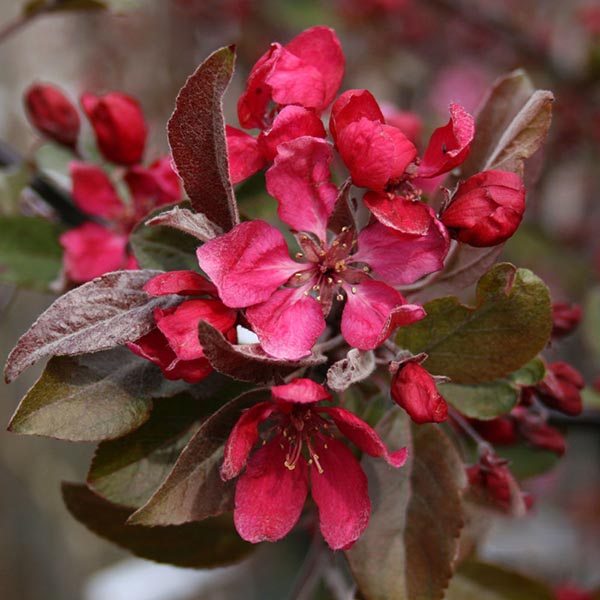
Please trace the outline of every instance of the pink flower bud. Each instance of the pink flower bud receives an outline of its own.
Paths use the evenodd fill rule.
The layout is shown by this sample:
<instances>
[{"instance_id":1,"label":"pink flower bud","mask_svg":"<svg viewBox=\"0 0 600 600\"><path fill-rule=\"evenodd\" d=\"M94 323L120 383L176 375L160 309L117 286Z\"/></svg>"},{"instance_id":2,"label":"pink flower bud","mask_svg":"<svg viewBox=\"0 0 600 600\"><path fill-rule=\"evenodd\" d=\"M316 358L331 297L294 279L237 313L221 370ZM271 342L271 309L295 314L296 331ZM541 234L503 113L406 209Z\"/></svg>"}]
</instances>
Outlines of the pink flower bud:
<instances>
[{"instance_id":1,"label":"pink flower bud","mask_svg":"<svg viewBox=\"0 0 600 600\"><path fill-rule=\"evenodd\" d=\"M405 363L395 375L392 381L391 392L392 397L397 404L405 409L414 422L421 424L431 422L441 422L446 420L448 408L445 400L439 393L432 377L421 365L413 361Z\"/></svg>"},{"instance_id":2,"label":"pink flower bud","mask_svg":"<svg viewBox=\"0 0 600 600\"><path fill-rule=\"evenodd\" d=\"M595 596L593 592L585 590L579 587L572 585L563 585L555 590L556 600L594 600Z\"/></svg>"},{"instance_id":3,"label":"pink flower bud","mask_svg":"<svg viewBox=\"0 0 600 600\"><path fill-rule=\"evenodd\" d=\"M558 338L563 337L571 333L573 329L577 327L582 317L582 310L580 306L575 304L571 305L561 302L557 302L552 305L552 317L553 321L552 338Z\"/></svg>"},{"instance_id":4,"label":"pink flower bud","mask_svg":"<svg viewBox=\"0 0 600 600\"><path fill-rule=\"evenodd\" d=\"M147 133L147 128L140 105L135 99L120 93L110 93L103 96L95 96L91 94L82 94L81 103L87 115L94 130L99 149L106 159L117 164L129 166L140 162L144 151Z\"/></svg>"},{"instance_id":5,"label":"pink flower bud","mask_svg":"<svg viewBox=\"0 0 600 600\"><path fill-rule=\"evenodd\" d=\"M581 413L582 407L582 400L580 391L585 385L583 378L580 372L565 362L559 361L554 363L547 365L547 371L543 381L536 386L541 401L545 404L568 415L575 416Z\"/></svg>"},{"instance_id":6,"label":"pink flower bud","mask_svg":"<svg viewBox=\"0 0 600 600\"><path fill-rule=\"evenodd\" d=\"M525 191L521 178L515 173L494 170L482 172L471 177L461 184L450 205L442 214L441 219L458 240L476 247L494 246L503 242L513 235L521 221L525 208Z\"/></svg>"},{"instance_id":7,"label":"pink flower bud","mask_svg":"<svg viewBox=\"0 0 600 600\"><path fill-rule=\"evenodd\" d=\"M76 146L80 125L80 119L76 108L66 96L58 88L45 84L34 84L27 90L24 100L29 119L35 128L43 135L62 145L73 148Z\"/></svg>"}]
</instances>

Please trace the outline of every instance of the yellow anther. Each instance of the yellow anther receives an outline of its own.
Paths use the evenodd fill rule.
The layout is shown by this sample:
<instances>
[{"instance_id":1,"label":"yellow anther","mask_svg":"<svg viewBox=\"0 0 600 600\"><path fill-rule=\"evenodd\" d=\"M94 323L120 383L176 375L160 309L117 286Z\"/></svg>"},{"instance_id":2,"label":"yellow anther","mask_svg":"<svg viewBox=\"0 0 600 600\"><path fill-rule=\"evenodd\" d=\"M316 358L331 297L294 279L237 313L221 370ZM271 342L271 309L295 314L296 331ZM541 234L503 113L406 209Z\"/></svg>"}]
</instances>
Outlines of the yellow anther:
<instances>
[{"instance_id":1,"label":"yellow anther","mask_svg":"<svg viewBox=\"0 0 600 600\"><path fill-rule=\"evenodd\" d=\"M297 252L295 255L296 258L303 258L304 256L305 255L301 252Z\"/></svg>"},{"instance_id":2,"label":"yellow anther","mask_svg":"<svg viewBox=\"0 0 600 600\"><path fill-rule=\"evenodd\" d=\"M343 301L344 297L342 294L338 294L336 297L337 300L339 301Z\"/></svg>"},{"instance_id":3,"label":"yellow anther","mask_svg":"<svg viewBox=\"0 0 600 600\"><path fill-rule=\"evenodd\" d=\"M356 287L352 286L354 287L351 288L352 294L356 294Z\"/></svg>"}]
</instances>

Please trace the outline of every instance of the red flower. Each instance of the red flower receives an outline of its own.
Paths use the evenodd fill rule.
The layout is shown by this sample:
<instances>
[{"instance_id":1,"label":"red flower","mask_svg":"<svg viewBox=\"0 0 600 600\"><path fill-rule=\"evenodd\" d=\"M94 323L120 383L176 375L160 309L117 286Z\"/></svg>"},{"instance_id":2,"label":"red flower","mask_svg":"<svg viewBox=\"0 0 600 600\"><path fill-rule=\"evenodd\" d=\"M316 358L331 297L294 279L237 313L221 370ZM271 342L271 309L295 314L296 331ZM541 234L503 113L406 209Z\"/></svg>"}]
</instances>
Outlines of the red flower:
<instances>
[{"instance_id":1,"label":"red flower","mask_svg":"<svg viewBox=\"0 0 600 600\"><path fill-rule=\"evenodd\" d=\"M334 104L330 121L330 129L341 157L348 168L354 184L381 192L389 185L401 180L409 164L415 160L417 151L413 143L397 128L385 124L383 115L373 96L365 90L350 90L341 95Z\"/></svg>"},{"instance_id":2,"label":"red flower","mask_svg":"<svg viewBox=\"0 0 600 600\"><path fill-rule=\"evenodd\" d=\"M448 208L442 213L441 220L459 240L475 247L493 246L503 242L513 235L520 223L525 209L525 190L521 178L515 173L494 170L482 172L471 177L461 184Z\"/></svg>"},{"instance_id":3,"label":"red flower","mask_svg":"<svg viewBox=\"0 0 600 600\"><path fill-rule=\"evenodd\" d=\"M420 364L414 361L409 361L400 366L392 379L391 394L394 401L406 411L414 422L420 424L431 422L442 422L446 420L448 409L446 401L438 392L434 379Z\"/></svg>"},{"instance_id":4,"label":"red flower","mask_svg":"<svg viewBox=\"0 0 600 600\"><path fill-rule=\"evenodd\" d=\"M432 178L448 172L465 161L470 151L470 145L473 139L475 131L474 119L464 108L457 104L450 104L450 120L446 125L435 130L432 135L422 158L417 175L423 178Z\"/></svg>"},{"instance_id":5,"label":"red flower","mask_svg":"<svg viewBox=\"0 0 600 600\"><path fill-rule=\"evenodd\" d=\"M296 255L300 262L290 259L286 240L277 229L262 221L243 222L226 234L204 244L197 252L199 263L218 288L220 297L227 306L246 309L246 315L266 352L279 358L294 359L307 355L325 327L324 317L329 313L334 299L347 301L342 315L341 332L350 345L360 349L372 349L382 343L395 327L411 323L423 317L424 311L420 305L410 305L392 285L406 284L440 268L449 245L444 228L431 216L422 235L406 235L375 222L358 232L345 227L331 242L327 238L327 224L337 198L337 189L329 180L329 165L332 159L332 149L323 139L303 137L280 145L275 163L266 174L267 190L279 201L279 217L296 231L302 251Z\"/></svg>"},{"instance_id":6,"label":"red flower","mask_svg":"<svg viewBox=\"0 0 600 600\"><path fill-rule=\"evenodd\" d=\"M470 485L474 488L475 495L488 502L495 504L505 511L520 513L531 506L531 498L520 490L519 486L509 469L507 460L498 457L490 452L486 452L480 458L478 463L466 469Z\"/></svg>"},{"instance_id":7,"label":"red flower","mask_svg":"<svg viewBox=\"0 0 600 600\"><path fill-rule=\"evenodd\" d=\"M127 166L135 164L141 161L146 143L147 128L140 105L134 98L120 93L113 92L102 96L97 96L87 93L82 95L81 103L94 130L99 149L107 160L118 164Z\"/></svg>"},{"instance_id":8,"label":"red flower","mask_svg":"<svg viewBox=\"0 0 600 600\"><path fill-rule=\"evenodd\" d=\"M245 91L238 101L238 118L242 127L248 129L256 128L265 129L272 119L267 115L269 103L273 101L280 107L293 104L312 109L319 115L331 104L340 86L344 71L344 58L340 43L334 31L327 27L320 26L308 29L297 36L285 46L275 43L271 47L255 64L249 75Z\"/></svg>"},{"instance_id":9,"label":"red flower","mask_svg":"<svg viewBox=\"0 0 600 600\"><path fill-rule=\"evenodd\" d=\"M233 343L236 339L235 328L237 317L236 312L226 307L217 299L213 297L216 291L213 285L199 274L192 271L172 271L157 276L148 281L144 287L145 291L154 296L174 294L195 297L183 301L176 307L165 310L156 309L154 313L156 328L146 335L127 345L133 352L158 365L167 379L183 379L190 383L200 381L212 372L212 368L205 356L198 334L199 321L206 321L224 333Z\"/></svg>"},{"instance_id":10,"label":"red flower","mask_svg":"<svg viewBox=\"0 0 600 600\"><path fill-rule=\"evenodd\" d=\"M368 455L384 458L393 467L401 467L406 459L406 448L390 454L376 432L367 424L346 409L333 407L318 407L317 403L332 398L323 387L308 379L295 379L290 384L272 387L272 401L259 403L245 412L234 427L226 444L221 476L226 481L241 474L236 485L234 520L240 536L249 542L275 541L284 537L294 526L300 517L310 483L312 496L318 508L321 532L332 549L347 549L356 541L367 527L370 513L367 478L354 454L332 434L332 426ZM267 420L272 424L263 435L263 446L251 454L260 439L259 426Z\"/></svg>"},{"instance_id":11,"label":"red flower","mask_svg":"<svg viewBox=\"0 0 600 600\"><path fill-rule=\"evenodd\" d=\"M70 100L56 87L46 84L33 84L27 91L25 95L25 104L30 121L39 132L60 144L72 148L76 147L80 126L80 120L77 110Z\"/></svg>"},{"instance_id":12,"label":"red flower","mask_svg":"<svg viewBox=\"0 0 600 600\"><path fill-rule=\"evenodd\" d=\"M271 127L260 132L257 139L240 130L229 126L226 127L230 176L233 184L239 183L261 169L274 160L280 144L303 136L320 137L325 138L326 132L320 119L313 111L297 106L285 106L275 118Z\"/></svg>"}]
</instances>

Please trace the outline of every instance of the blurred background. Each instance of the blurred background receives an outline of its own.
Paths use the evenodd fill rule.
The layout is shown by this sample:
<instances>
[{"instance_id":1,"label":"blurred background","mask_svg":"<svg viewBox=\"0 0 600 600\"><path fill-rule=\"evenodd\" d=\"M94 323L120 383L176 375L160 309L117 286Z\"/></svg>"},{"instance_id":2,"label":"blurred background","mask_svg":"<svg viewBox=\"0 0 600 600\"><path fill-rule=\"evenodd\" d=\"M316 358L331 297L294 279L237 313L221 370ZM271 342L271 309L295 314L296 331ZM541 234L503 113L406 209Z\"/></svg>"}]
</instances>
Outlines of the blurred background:
<instances>
[{"instance_id":1,"label":"blurred background","mask_svg":"<svg viewBox=\"0 0 600 600\"><path fill-rule=\"evenodd\" d=\"M576 333L547 352L548 360L567 360L583 372L587 382L585 414L568 422L568 452L554 468L532 466L529 473L544 472L523 484L538 499L530 515L518 521L497 520L482 550L483 557L525 570L554 586L570 582L589 589L600 585L600 417L593 407L600 407L600 150L600 6L591 0L336 0L152 0L108 3L123 11L72 11L41 15L28 22L19 23L23 1L0 0L0 139L26 158L39 151L36 136L26 121L22 101L23 92L34 80L57 84L74 99L84 92L122 91L140 100L151 128L147 157L156 157L168 151L165 127L179 89L198 64L217 47L236 43L238 50L236 75L226 97L226 120L236 126L235 106L249 70L271 41L286 42L309 25L326 24L337 29L347 60L344 88L368 88L378 99L419 115L415 135L423 147L434 127L446 123L448 103L457 102L474 112L487 87L499 76L516 68L525 68L537 88L552 90L557 98L549 141L529 163L526 223L504 249L504 258L536 272L550 286L553 300L579 303L584 307L584 319ZM166 600L204 598L266 598L264 577L248 564L204 573L157 566L133 558L91 534L67 514L60 497L59 481L83 481L94 448L38 438L24 438L2 431L0 435L0 597L4 600ZM3 362L17 339L55 296L0 284L0 357ZM7 423L20 398L43 369L38 365L9 387L2 385L0 422ZM0 175L0 199L20 189L18 172L4 169ZM288 596L284 583L270 593L274 599ZM60 171L61 156L47 158Z\"/></svg>"}]
</instances>

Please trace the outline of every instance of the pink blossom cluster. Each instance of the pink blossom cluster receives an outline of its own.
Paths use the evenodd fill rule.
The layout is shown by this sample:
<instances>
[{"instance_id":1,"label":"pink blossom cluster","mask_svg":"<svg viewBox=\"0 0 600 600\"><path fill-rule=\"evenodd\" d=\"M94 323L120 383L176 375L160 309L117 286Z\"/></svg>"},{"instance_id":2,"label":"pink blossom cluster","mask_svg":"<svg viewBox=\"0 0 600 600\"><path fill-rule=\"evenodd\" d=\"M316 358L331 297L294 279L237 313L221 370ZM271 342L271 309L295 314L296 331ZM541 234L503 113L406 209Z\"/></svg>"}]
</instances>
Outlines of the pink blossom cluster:
<instances>
[{"instance_id":1,"label":"pink blossom cluster","mask_svg":"<svg viewBox=\"0 0 600 600\"><path fill-rule=\"evenodd\" d=\"M135 225L155 207L181 200L180 182L168 156L160 157L148 166L142 164L147 135L147 127L139 102L123 93L112 92L100 97L86 92L80 99L83 110L92 127L101 156L110 164L101 166L89 161L73 160L69 166L74 204L91 220L62 234L59 240L64 250L63 262L66 275L74 283L83 283L110 271L137 268L137 264L128 247L129 235ZM42 135L70 149L79 157L78 145L80 126L79 114L73 103L56 87L46 84L34 84L25 94L25 103L30 121Z\"/></svg>"},{"instance_id":2,"label":"pink blossom cluster","mask_svg":"<svg viewBox=\"0 0 600 600\"><path fill-rule=\"evenodd\" d=\"M423 306L407 301L399 289L443 268L452 239L475 246L499 245L514 233L524 212L525 191L518 174L486 170L447 190L442 212L427 203L446 176L466 160L475 134L475 120L461 105L451 104L449 123L435 130L420 158L415 144L400 128L388 123L378 102L369 91L354 89L338 94L344 72L344 55L335 33L327 27L313 27L284 46L275 42L253 67L237 106L240 125L254 133L228 126L226 130L231 181L238 184L264 168L267 192L278 202L278 216L291 235L262 220L246 220L197 248L198 264L208 279L190 271L169 272L152 279L145 288L151 295L178 294L183 299L175 308L155 311L156 329L129 346L132 351L158 364L167 378L200 381L212 370L197 333L200 321L207 321L233 343L236 339L235 326L241 324L255 332L265 355L283 361L297 361L311 355L322 334L340 335L349 347L365 351L378 349L397 327L411 324L426 316ZM385 458L394 468L404 464L406 449L390 454L372 427L344 408L319 406L333 397L322 385L310 379L298 379L271 388L272 401L257 404L243 414L228 439L221 475L226 480L238 477L234 516L239 535L252 542L281 539L300 517L309 486L318 508L322 533L332 549L349 548L367 527L370 509L366 477L351 451L336 438L340 433L365 453ZM393 364L392 398L418 423L445 421L449 409L431 376L416 358ZM263 446L252 452L262 438Z\"/></svg>"}]
</instances>

